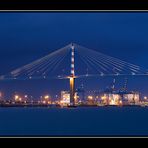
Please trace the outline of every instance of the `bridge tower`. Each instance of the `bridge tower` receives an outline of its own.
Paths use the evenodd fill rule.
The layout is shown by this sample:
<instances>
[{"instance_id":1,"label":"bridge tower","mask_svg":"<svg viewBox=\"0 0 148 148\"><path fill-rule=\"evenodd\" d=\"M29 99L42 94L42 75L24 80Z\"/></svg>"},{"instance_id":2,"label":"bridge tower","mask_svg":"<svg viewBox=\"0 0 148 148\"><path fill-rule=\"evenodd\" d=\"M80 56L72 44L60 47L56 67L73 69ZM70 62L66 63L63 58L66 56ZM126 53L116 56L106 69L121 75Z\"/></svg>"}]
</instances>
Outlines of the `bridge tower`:
<instances>
[{"instance_id":1,"label":"bridge tower","mask_svg":"<svg viewBox=\"0 0 148 148\"><path fill-rule=\"evenodd\" d=\"M75 92L75 64L74 59L75 61L74 52L75 54L74 49L75 49L73 44L71 44L71 68L70 83L70 104L71 106L75 105L75 98L74 100Z\"/></svg>"}]
</instances>

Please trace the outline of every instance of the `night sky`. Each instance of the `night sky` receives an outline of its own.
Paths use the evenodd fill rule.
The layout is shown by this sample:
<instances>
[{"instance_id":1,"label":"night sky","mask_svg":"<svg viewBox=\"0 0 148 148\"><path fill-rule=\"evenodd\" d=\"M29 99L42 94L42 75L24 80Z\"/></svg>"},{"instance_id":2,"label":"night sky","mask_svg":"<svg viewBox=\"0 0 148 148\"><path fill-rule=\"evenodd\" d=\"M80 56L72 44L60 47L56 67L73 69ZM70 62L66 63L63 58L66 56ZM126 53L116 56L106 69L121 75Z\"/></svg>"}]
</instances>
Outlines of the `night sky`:
<instances>
[{"instance_id":1,"label":"night sky","mask_svg":"<svg viewBox=\"0 0 148 148\"><path fill-rule=\"evenodd\" d=\"M106 54L140 66L148 69L148 62L147 58L148 52L148 13L104 13L100 12L96 13L55 13L51 12L47 13L5 13L1 12L0 15L0 75L7 73L17 68L35 60L43 56L72 42L79 44ZM54 94L59 93L60 90L64 89L68 89L68 80L52 80L48 81L36 80L30 81L10 81L0 82L0 90L4 91L6 95L15 91L21 91L27 93L31 93L35 95L39 95L42 93L49 93ZM94 79L85 79L77 80L77 87L82 83L84 83L86 89L98 90L104 88L111 83L113 78L101 78L97 80L93 78ZM129 79L128 86L130 90L136 90L140 91L143 95L148 94L147 87L148 81L147 77L133 77ZM124 82L124 77L120 78L117 78L118 83L116 87L118 88L122 86Z\"/></svg>"}]
</instances>

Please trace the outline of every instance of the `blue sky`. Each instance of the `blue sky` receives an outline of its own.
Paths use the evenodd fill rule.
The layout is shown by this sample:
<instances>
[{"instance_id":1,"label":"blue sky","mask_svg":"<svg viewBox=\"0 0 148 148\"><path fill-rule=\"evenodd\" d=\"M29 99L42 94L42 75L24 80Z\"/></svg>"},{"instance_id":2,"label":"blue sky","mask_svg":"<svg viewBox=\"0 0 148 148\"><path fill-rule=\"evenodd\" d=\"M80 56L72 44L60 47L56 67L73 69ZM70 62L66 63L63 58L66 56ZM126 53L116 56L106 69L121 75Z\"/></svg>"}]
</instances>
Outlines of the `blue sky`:
<instances>
[{"instance_id":1,"label":"blue sky","mask_svg":"<svg viewBox=\"0 0 148 148\"><path fill-rule=\"evenodd\" d=\"M32 61L66 45L73 42L98 51L143 67L148 68L148 62L147 58L148 52L148 13L105 13L101 12L95 13L66 13L62 12L56 13L52 12L46 13L7 13L0 12L0 17L0 74L4 74L18 67L28 63ZM144 77L131 80L131 88L136 88L140 90L145 93L147 92L147 84L148 80ZM1 84L1 88L6 90L6 85L3 81ZM88 84L93 87L98 85L92 81ZM9 87L7 84L7 90ZM48 84L46 89L48 90ZM26 88L27 84L24 85ZM14 83L9 86L14 85Z\"/></svg>"}]
</instances>

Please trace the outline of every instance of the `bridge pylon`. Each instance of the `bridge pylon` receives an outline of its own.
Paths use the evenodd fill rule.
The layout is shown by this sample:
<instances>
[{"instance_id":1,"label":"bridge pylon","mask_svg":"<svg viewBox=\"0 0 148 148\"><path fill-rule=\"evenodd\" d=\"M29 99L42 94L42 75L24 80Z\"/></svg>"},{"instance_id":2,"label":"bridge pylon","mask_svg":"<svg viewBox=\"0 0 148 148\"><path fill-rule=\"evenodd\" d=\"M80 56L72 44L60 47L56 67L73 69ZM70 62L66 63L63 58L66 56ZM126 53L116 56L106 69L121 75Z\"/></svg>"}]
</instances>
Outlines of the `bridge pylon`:
<instances>
[{"instance_id":1,"label":"bridge pylon","mask_svg":"<svg viewBox=\"0 0 148 148\"><path fill-rule=\"evenodd\" d=\"M75 49L73 43L71 45L71 69L70 84L70 106L75 106L75 97L74 99L75 93L75 63L74 59L75 61L74 52L75 54L74 49Z\"/></svg>"}]
</instances>

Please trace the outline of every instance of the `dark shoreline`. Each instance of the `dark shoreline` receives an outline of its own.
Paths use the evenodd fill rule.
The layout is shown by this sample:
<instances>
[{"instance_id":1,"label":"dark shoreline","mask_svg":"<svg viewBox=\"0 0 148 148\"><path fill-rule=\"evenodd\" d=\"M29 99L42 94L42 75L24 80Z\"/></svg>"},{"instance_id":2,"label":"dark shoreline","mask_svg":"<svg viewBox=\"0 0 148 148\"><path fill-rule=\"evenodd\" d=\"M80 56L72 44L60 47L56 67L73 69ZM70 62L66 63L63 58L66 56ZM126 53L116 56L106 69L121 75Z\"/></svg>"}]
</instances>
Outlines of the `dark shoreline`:
<instances>
[{"instance_id":1,"label":"dark shoreline","mask_svg":"<svg viewBox=\"0 0 148 148\"><path fill-rule=\"evenodd\" d=\"M0 104L0 108L7 108L11 107L9 108L13 107L11 108L16 107L23 107L21 108L27 107L25 108L31 107L36 108L34 107L39 107L54 108L86 108L84 107L93 108L102 108L113 107L117 108L130 107L148 107L148 106L134 105L122 105L124 106L109 105L100 106L94 105L81 105L73 107L74 106L65 106L63 107L59 105L53 105L39 104L26 104L28 105L24 104Z\"/></svg>"}]
</instances>

